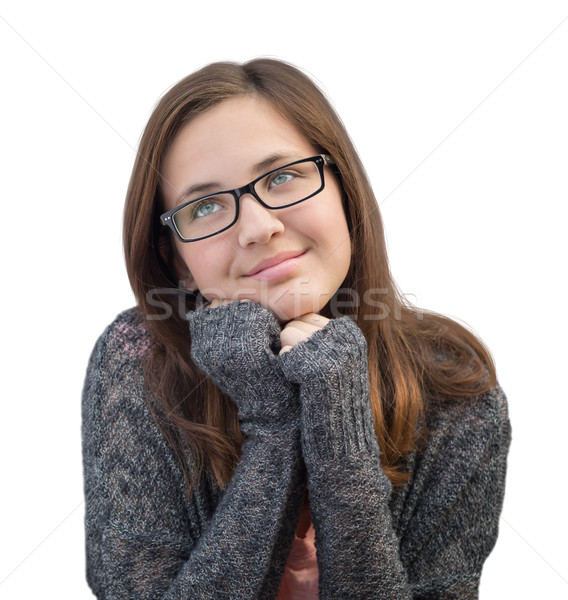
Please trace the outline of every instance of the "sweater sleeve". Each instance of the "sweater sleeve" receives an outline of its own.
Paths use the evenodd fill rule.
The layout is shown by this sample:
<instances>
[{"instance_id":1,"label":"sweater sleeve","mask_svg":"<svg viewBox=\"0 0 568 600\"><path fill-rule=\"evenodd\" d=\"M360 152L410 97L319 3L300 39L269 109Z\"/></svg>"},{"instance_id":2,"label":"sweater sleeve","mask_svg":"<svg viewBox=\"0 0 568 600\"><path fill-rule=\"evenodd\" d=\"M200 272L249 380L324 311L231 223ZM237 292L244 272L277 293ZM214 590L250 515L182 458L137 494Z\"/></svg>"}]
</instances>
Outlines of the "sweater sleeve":
<instances>
[{"instance_id":1,"label":"sweater sleeve","mask_svg":"<svg viewBox=\"0 0 568 600\"><path fill-rule=\"evenodd\" d=\"M482 565L495 543L503 495L506 456L509 443L508 421L503 413L504 397L496 391L484 399L456 403L456 407L437 413L425 451L417 458L411 481L401 498L396 520L391 510L392 486L381 468L369 400L366 345L363 335L351 319L343 318L332 322L281 356L284 371L290 379L300 385L302 450L307 469L310 504L316 535L321 597L385 600L476 598Z\"/></svg>"},{"instance_id":2,"label":"sweater sleeve","mask_svg":"<svg viewBox=\"0 0 568 600\"><path fill-rule=\"evenodd\" d=\"M243 443L242 454L229 485L219 500L203 482L187 497L182 472L172 451L158 429L146 405L140 350L141 341L131 332L141 327L123 320L110 327L97 343L89 364L83 395L83 445L86 512L87 579L99 599L137 599L274 598L293 538L304 483L299 443L299 429L290 422L285 434L266 436L264 422L257 423L252 413L248 415L248 435Z\"/></svg>"}]
</instances>

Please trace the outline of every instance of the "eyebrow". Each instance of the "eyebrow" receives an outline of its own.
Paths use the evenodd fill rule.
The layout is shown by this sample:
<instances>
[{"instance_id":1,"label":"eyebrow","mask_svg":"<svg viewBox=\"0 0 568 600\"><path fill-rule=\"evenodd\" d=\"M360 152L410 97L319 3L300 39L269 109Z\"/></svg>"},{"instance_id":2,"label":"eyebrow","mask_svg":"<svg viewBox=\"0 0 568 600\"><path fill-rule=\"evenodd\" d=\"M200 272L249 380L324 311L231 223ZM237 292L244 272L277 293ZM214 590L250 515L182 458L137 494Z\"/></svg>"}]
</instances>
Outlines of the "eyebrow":
<instances>
[{"instance_id":1,"label":"eyebrow","mask_svg":"<svg viewBox=\"0 0 568 600\"><path fill-rule=\"evenodd\" d=\"M252 167L251 172L257 176L259 176L268 171L278 162L285 164L292 162L296 160L300 160L304 157L296 153L275 153L257 163ZM200 196L215 192L224 191L219 183L215 182L207 182L188 186L183 190L176 200L176 206L186 201L187 197L197 194Z\"/></svg>"}]
</instances>

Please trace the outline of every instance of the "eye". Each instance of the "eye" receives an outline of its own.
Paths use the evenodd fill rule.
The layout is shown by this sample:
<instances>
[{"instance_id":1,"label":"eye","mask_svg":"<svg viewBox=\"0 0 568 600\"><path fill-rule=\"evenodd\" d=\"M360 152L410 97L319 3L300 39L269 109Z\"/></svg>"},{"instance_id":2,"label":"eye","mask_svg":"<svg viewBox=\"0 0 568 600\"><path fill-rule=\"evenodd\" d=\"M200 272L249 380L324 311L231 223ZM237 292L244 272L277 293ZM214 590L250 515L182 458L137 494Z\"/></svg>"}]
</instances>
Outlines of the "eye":
<instances>
[{"instance_id":1,"label":"eye","mask_svg":"<svg viewBox=\"0 0 568 600\"><path fill-rule=\"evenodd\" d=\"M198 219L196 218L206 217L222 209L222 206L216 202L212 199L207 199L197 203L193 208L192 215L192 219Z\"/></svg>"},{"instance_id":2,"label":"eye","mask_svg":"<svg viewBox=\"0 0 568 600\"><path fill-rule=\"evenodd\" d=\"M284 171L280 171L272 175L270 179L269 185L269 189L274 187L283 185L289 182L294 179L295 175L293 173Z\"/></svg>"}]
</instances>

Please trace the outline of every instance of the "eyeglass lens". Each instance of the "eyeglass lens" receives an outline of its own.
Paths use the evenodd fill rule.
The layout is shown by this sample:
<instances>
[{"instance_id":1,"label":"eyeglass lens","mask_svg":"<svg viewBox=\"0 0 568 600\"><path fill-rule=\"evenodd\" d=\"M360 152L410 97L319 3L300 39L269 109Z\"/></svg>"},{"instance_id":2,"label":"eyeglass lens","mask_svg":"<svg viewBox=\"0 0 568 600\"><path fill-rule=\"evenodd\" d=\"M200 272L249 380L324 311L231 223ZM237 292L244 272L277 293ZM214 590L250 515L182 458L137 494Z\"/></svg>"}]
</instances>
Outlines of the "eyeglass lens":
<instances>
[{"instance_id":1,"label":"eyeglass lens","mask_svg":"<svg viewBox=\"0 0 568 600\"><path fill-rule=\"evenodd\" d=\"M316 164L312 161L307 161L288 166L268 174L255 183L254 189L259 198L270 207L279 208L299 202L318 191L322 184L320 173ZM232 193L220 193L195 200L174 214L173 219L175 225L181 236L185 239L192 239L207 236L222 230L232 224L235 219L236 209L236 203Z\"/></svg>"}]
</instances>

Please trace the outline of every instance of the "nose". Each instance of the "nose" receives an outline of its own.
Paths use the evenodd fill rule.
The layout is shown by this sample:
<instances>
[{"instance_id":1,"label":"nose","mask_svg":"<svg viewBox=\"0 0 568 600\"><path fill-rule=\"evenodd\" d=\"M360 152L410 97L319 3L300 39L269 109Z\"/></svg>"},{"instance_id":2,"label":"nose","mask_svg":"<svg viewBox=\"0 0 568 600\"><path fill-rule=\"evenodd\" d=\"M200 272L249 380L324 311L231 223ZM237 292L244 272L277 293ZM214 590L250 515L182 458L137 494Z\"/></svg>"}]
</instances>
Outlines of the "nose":
<instances>
[{"instance_id":1,"label":"nose","mask_svg":"<svg viewBox=\"0 0 568 600\"><path fill-rule=\"evenodd\" d=\"M276 234L284 231L284 226L277 211L274 211L264 208L252 195L246 194L240 197L240 211L238 223L236 225L238 232L238 239L241 247L246 247L254 243L265 244Z\"/></svg>"}]
</instances>

